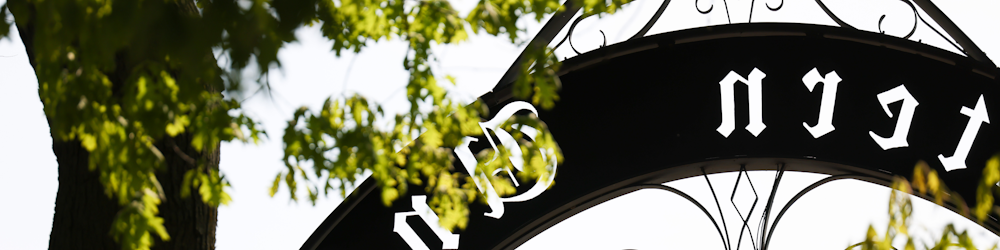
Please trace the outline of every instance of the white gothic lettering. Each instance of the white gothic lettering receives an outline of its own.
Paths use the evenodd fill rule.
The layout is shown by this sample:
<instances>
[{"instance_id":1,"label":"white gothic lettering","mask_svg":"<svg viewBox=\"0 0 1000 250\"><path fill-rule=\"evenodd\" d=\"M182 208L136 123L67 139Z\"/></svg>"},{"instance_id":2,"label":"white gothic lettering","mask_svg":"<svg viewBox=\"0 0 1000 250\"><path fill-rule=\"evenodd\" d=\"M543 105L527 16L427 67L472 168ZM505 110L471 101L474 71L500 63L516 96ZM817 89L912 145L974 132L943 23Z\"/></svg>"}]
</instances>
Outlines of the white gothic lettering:
<instances>
[{"instance_id":1,"label":"white gothic lettering","mask_svg":"<svg viewBox=\"0 0 1000 250\"><path fill-rule=\"evenodd\" d=\"M557 159L545 158L548 153L555 149L548 148L541 154L551 174L540 177L528 191L512 197L499 197L486 175L481 171L477 174L476 167L480 164L468 146L479 139L472 137L465 137L462 144L453 150L469 175L478 177L473 179L479 191L488 199L486 201L491 210L482 215L500 220L505 211L503 203L508 202L521 202L535 198L543 192L553 183L556 172ZM442 228L438 223L438 216L426 205L426 195L413 195L412 200L412 205L415 211L395 213L393 231L400 235L412 249L428 249L427 245L419 237L406 221L407 217L417 215L430 227L435 234L443 243L443 249L458 249L460 234L453 234L447 229ZM507 159L516 170L523 170L523 153L517 142L509 132L499 128L501 124L520 111L525 110L537 116L538 112L532 104L522 101L515 101L504 106L491 120L479 123L493 150L497 150L497 144L489 134L490 130L499 140L500 146L504 147L511 153L511 157ZM525 125L515 126L527 139L534 140L538 134L537 129ZM519 185L511 169L504 169L516 186ZM497 160L496 155L486 163ZM499 174L501 170L490 174Z\"/></svg>"},{"instance_id":2,"label":"white gothic lettering","mask_svg":"<svg viewBox=\"0 0 1000 250\"><path fill-rule=\"evenodd\" d=\"M735 102L734 85L738 82L742 82L748 86L749 118L749 123L745 128L756 137L766 128L762 118L762 81L767 75L756 68L754 68L749 75L749 80L732 71L727 74L724 79L719 82L721 96L722 118L722 122L717 130L720 134L727 138L732 133L735 128Z\"/></svg>"},{"instance_id":3,"label":"white gothic lettering","mask_svg":"<svg viewBox=\"0 0 1000 250\"><path fill-rule=\"evenodd\" d=\"M755 67L746 79L733 71L729 72L719 83L720 87L722 122L716 130L727 139L735 128L735 102L734 85L738 82L742 82L748 86L749 113L749 123L746 129L756 137L763 131L766 126L762 120L762 80L767 76ZM884 150L905 147L909 146L907 138L918 102L902 84L876 96L883 110L889 118L897 117L897 122L892 134L888 137L879 136L873 131L868 131L871 138ZM807 122L803 122L803 127L816 139L836 130L832 123L834 115L838 84L843 80L834 70L822 77L817 69L813 68L802 77L802 82L810 92L814 91L819 82L825 83L819 113L819 117L815 126L809 126ZM967 168L966 163L967 157L983 123L989 124L990 122L983 95L980 96L974 108L962 107L959 112L969 118L967 125L952 156L945 156L939 153L938 158L947 171ZM902 101L902 107L898 115L893 114L888 105Z\"/></svg>"},{"instance_id":4,"label":"white gothic lettering","mask_svg":"<svg viewBox=\"0 0 1000 250\"><path fill-rule=\"evenodd\" d=\"M429 247L423 242L410 225L406 221L406 217L413 216L419 216L425 224L431 228L434 233L443 243L443 249L458 249L460 236L459 234L453 234L448 230L440 226L438 217L430 208L426 202L426 196L422 195L415 195L411 197L413 211L407 212L399 212L394 214L394 222L393 231L400 235L407 244L414 250L429 249Z\"/></svg>"},{"instance_id":5,"label":"white gothic lettering","mask_svg":"<svg viewBox=\"0 0 1000 250\"><path fill-rule=\"evenodd\" d=\"M919 104L915 98L911 95L904 85L900 85L892 89L876 95L885 113L891 118L894 116L887 105L903 100L902 108L898 117L895 129L892 135L888 138L880 136L871 131L869 133L873 140L884 150L902 147L908 147L907 137L912 121L915 110Z\"/></svg>"},{"instance_id":6,"label":"white gothic lettering","mask_svg":"<svg viewBox=\"0 0 1000 250\"><path fill-rule=\"evenodd\" d=\"M947 158L942 154L938 156L946 171L951 171L957 169L962 169L966 168L966 159L982 123L990 123L988 114L983 95L980 96L973 110L967 107L961 107L960 113L970 117L969 121L959 141L959 143L953 155Z\"/></svg>"},{"instance_id":7,"label":"white gothic lettering","mask_svg":"<svg viewBox=\"0 0 1000 250\"><path fill-rule=\"evenodd\" d=\"M814 92L814 87L820 82L824 83L823 92L821 101L819 118L816 126L810 126L804 121L803 125L814 138L818 138L835 130L835 128L832 124L836 99L838 84L842 80L837 73L833 71L821 77L816 68L812 68L802 79L803 84L808 88L810 92Z\"/></svg>"}]
</instances>

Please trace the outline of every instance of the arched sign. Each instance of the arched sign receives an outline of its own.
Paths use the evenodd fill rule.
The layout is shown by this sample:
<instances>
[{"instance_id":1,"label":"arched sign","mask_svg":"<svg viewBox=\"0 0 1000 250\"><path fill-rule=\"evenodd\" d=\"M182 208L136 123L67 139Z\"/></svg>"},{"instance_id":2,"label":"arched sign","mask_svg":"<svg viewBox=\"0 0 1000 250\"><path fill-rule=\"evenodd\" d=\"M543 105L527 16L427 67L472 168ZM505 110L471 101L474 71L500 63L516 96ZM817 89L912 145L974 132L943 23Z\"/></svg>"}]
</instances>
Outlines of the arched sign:
<instances>
[{"instance_id":1,"label":"arched sign","mask_svg":"<svg viewBox=\"0 0 1000 250\"><path fill-rule=\"evenodd\" d=\"M561 99L553 110L536 110L507 97L503 89L483 97L492 103L495 119L512 115L508 105L519 105L521 112L535 112L547 125L563 151L566 160L558 166L555 186L532 194L532 198L472 206L467 229L456 233L431 228L437 221L419 193L385 208L368 180L325 221L303 248L318 249L511 249L559 221L633 187L719 172L767 169L819 172L887 184L892 175L910 176L915 163L922 159L939 172L946 184L968 200L974 200L976 184L987 159L1000 150L1000 126L990 122L1000 114L1000 81L995 67L917 42L873 33L817 25L756 23L707 27L654 35L612 45L563 61ZM504 144L480 140L468 142L475 149ZM781 226L773 225L770 233L781 233ZM996 232L996 222L989 220L988 227Z\"/></svg>"}]
</instances>

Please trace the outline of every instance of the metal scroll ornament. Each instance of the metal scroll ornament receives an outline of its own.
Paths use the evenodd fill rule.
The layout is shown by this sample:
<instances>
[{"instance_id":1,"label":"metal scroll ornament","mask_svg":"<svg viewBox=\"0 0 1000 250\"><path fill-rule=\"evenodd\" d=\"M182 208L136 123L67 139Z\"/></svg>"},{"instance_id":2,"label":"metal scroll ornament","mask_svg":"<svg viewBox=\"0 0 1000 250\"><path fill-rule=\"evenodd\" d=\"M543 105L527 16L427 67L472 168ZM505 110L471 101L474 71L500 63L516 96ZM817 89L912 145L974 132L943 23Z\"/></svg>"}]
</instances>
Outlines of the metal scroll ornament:
<instances>
[{"instance_id":1,"label":"metal scroll ornament","mask_svg":"<svg viewBox=\"0 0 1000 250\"><path fill-rule=\"evenodd\" d=\"M968 56L978 55L978 48L973 48L974 53L970 54L969 50L962 48L968 46L976 47L971 44L963 44L961 47L956 40L943 33L929 23L921 14L913 0L900 0L908 6L913 14L914 21L908 33L901 38L908 39L913 36L919 23L923 23L927 27L954 47L954 48ZM660 18L672 0L664 0L653 15L636 34L627 40L633 40L643 37ZM594 15L592 14L585 14L576 18L572 23L567 33L555 46L553 50L568 41L570 46L577 55L583 54L573 46L572 37L579 22ZM823 10L825 14L841 27L851 29L858 29L839 18L822 0L815 0L816 4ZM702 14L707 14L712 12L715 8L714 4L708 5L707 9L701 9L703 8L700 0L695 0L695 10ZM776 5L769 2L765 2L765 7L771 11L779 11L784 5L784 0L780 0ZM879 32L885 34L882 25L888 15L882 14L878 21L877 27ZM723 0L723 5L727 16L727 20L729 24L733 23L727 1ZM753 0L749 9L749 17L747 22L752 22L753 10L757 1ZM607 41L605 37L601 47L607 46ZM962 33L946 29L951 36L953 32ZM920 6L926 9L924 5L928 5L924 4ZM601 31L603 37L605 32Z\"/></svg>"},{"instance_id":2,"label":"metal scroll ornament","mask_svg":"<svg viewBox=\"0 0 1000 250\"><path fill-rule=\"evenodd\" d=\"M709 6L708 10L701 10L698 4L699 0L695 0L695 7L698 12L702 14L707 14L711 12L714 8L714 4ZM765 2L765 5L769 10L774 11L780 10L784 4L784 0L781 0L777 6L773 7L769 4ZM732 25L732 20L729 13L729 10L727 1L723 0L724 6L726 11L728 23ZM752 0L749 15L748 22L752 22L753 8L755 4L755 0ZM664 2L669 2L668 0Z\"/></svg>"},{"instance_id":3,"label":"metal scroll ornament","mask_svg":"<svg viewBox=\"0 0 1000 250\"><path fill-rule=\"evenodd\" d=\"M954 41L931 25L927 22L917 9L913 1L909 0L899 0L908 5L913 15L914 20L909 32L901 38L908 39L915 33L918 24L918 20L933 31L939 36L948 42L959 51L968 55L968 53ZM836 23L842 27L852 29L858 29L853 26L840 19L837 15L833 13L822 0L815 0L816 4ZM700 9L698 2L700 0L695 0L695 7L698 12L702 14L708 14L714 9L714 5L710 5L708 9L704 10ZM885 32L882 28L882 24L887 16L883 14L879 19L877 25L879 32L884 34ZM775 8L766 3L765 6L772 11L777 11L783 7L784 1L782 0ZM728 3L724 0L723 1L727 14L727 18L730 24L733 24L729 14ZM753 8L755 1L752 0L748 22L752 22ZM658 19L662 11L658 11L651 20L653 22ZM663 8L670 0L665 0Z\"/></svg>"}]
</instances>

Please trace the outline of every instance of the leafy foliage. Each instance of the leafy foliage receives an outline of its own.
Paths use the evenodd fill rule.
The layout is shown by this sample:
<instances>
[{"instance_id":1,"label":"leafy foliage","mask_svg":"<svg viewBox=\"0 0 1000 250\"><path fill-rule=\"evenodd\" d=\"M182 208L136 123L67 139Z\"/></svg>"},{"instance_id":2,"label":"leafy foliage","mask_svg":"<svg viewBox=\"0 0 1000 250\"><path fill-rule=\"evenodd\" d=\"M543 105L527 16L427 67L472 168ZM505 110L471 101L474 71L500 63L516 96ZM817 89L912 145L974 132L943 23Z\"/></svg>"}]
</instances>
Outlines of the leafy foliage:
<instances>
[{"instance_id":1,"label":"leafy foliage","mask_svg":"<svg viewBox=\"0 0 1000 250\"><path fill-rule=\"evenodd\" d=\"M912 182L900 176L895 177L892 186L893 190L890 195L888 212L890 220L884 236L880 237L874 227L869 226L864 241L850 246L846 249L859 248L863 250L889 250L896 249L891 245L899 236L906 240L905 250L917 250L917 244L909 233L911 215L913 210L909 195L916 191L920 194L931 197L937 205L942 206L949 204L957 207L961 215L981 223L988 217L990 213L1000 214L1000 210L994 206L994 195L1000 192L1000 188L996 185L1000 179L1000 154L989 159L977 188L977 204L972 211L959 194L950 191L939 178L937 173L922 161L918 162L914 170ZM953 224L947 224L944 229L939 239L934 242L921 244L928 250L964 249L972 250L977 249L967 231L958 231ZM995 244L991 249L998 249Z\"/></svg>"},{"instance_id":2,"label":"leafy foliage","mask_svg":"<svg viewBox=\"0 0 1000 250\"><path fill-rule=\"evenodd\" d=\"M451 100L447 91L439 85L429 63L435 60L431 44L450 44L467 40L467 29L478 34L481 30L493 36L507 35L511 42L517 43L523 29L516 25L523 15L534 14L536 20L562 9L558 0L527 1L519 0L493 1L482 0L464 19L447 1L421 1L411 4L400 1L343 1L338 4L321 2L323 16L357 12L360 16L336 17L337 23L332 23L322 18L324 36L334 40L348 38L344 43L334 43L334 51L349 47L359 52L368 42L383 39L401 39L408 43L408 52L402 65L411 74L406 88L410 111L387 118L379 106L360 96L352 96L342 100L328 99L321 110L311 111L304 108L297 111L284 132L286 170L276 176L271 191L272 196L285 184L294 200L300 183L304 182L311 201L315 202L320 192L339 191L342 197L363 171L370 171L380 188L383 202L388 205L408 190L410 184L424 186L431 198L429 204L438 215L444 228L464 228L468 218L468 204L481 197L470 175L454 173L452 149L461 144L464 137L484 134L478 123L486 109L478 102L468 105L457 103ZM551 50L542 46L529 46L529 61L522 66L522 73L515 86L517 95L545 108L551 108L558 99L559 82L555 74L559 65ZM558 147L541 122L535 118L514 118L539 130L539 137L530 142L518 135L528 168L518 176L526 180L548 175L541 152L546 152L546 157L562 159ZM508 161L489 161L484 159L506 159L511 155L502 148L499 152L488 151L477 156L481 162L491 162L478 166L477 171L488 172L510 166ZM595 11L613 12L628 1L596 2L573 2ZM510 180L486 174L500 195L513 193L514 188ZM305 172L309 165L318 180L311 179ZM392 119L387 126L380 126L382 119ZM430 111L421 111L422 104L431 105ZM508 130L514 123L505 124ZM352 26L357 21L365 24Z\"/></svg>"},{"instance_id":3,"label":"leafy foliage","mask_svg":"<svg viewBox=\"0 0 1000 250\"><path fill-rule=\"evenodd\" d=\"M247 87L241 76L245 68L256 66L258 89L268 89L266 76L272 67L281 67L277 55L284 44L295 40L294 31L301 26L319 24L323 35L334 42L333 52L359 52L370 43L396 38L407 42L409 49L403 64L410 74L406 91L412 109L388 119L380 107L360 96L328 100L320 111L297 110L284 135L286 171L277 175L270 193L274 195L283 179L294 199L299 182L306 182L311 202L317 199L321 185L324 194L336 189L342 196L359 172L370 171L382 190L382 198L387 205L407 190L408 184L422 185L435 194L430 203L446 227L464 227L468 214L467 204L479 196L467 175L452 174L451 148L458 146L464 136L482 134L477 124L485 110L477 102L469 106L452 101L428 64L435 59L431 44L455 44L468 39L468 32L507 35L511 42L518 42L523 30L516 22L529 13L537 20L561 9L559 0L481 0L472 12L463 17L445 0L406 1L400 0L253 0L249 1L217 0L116 1L112 0L11 0L0 9L5 16L8 9L18 27L32 27L32 61L39 84L39 94L56 140L77 141L90 153L89 169L99 172L107 195L122 204L111 233L124 249L147 249L154 243L151 234L168 241L170 228L164 228L156 206L166 197L154 173L166 167L162 150L174 150L197 168L185 173L182 194L189 195L193 187L210 206L225 204L231 199L224 190L229 184L221 173L177 149L172 137L190 135L192 147L203 152L214 152L221 141L257 142L266 133L251 119L241 113L239 98ZM550 109L558 99L557 62L549 49L534 49L516 86L518 97L530 97L535 104ZM520 178L548 175L535 151L560 159L559 151L539 151L543 148L559 149L538 119L521 122L540 129L539 137L530 142L521 138L529 168ZM629 1L573 0L588 13L612 13ZM0 37L7 37L11 24L5 17L0 25ZM308 165L318 178L325 176L326 182L307 179ZM512 190L507 181L496 180L497 190ZM421 102L431 106L430 111L421 110ZM388 128L378 125L391 118ZM502 166L480 166L492 170Z\"/></svg>"},{"instance_id":4,"label":"leafy foliage","mask_svg":"<svg viewBox=\"0 0 1000 250\"><path fill-rule=\"evenodd\" d=\"M250 53L238 50L243 38L224 34L239 34L253 25L223 27L231 22L205 22L211 20L271 16L237 8L235 4L202 9L200 14L179 1L10 1L8 5L19 27L33 26L33 64L39 85L39 94L54 138L65 141L78 141L89 153L89 168L99 173L107 195L117 199L122 206L110 232L122 245L122 249L146 249L153 243L150 233L155 233L160 239L168 240L169 236L156 207L165 197L154 172L165 167L162 150L173 150L183 155L176 147L159 148L154 143L183 134L191 135L191 146L200 151L215 151L220 141L255 140L262 134L251 119L241 115L234 116L229 113L240 109L239 101L224 98L221 91L234 91L232 83L228 88L222 77L231 71L238 71ZM204 202L215 205L229 201L222 189L228 183L216 171L188 156L191 163L202 167L188 173L188 184L200 187ZM234 59L231 70L221 70L211 52L213 48L223 48ZM266 59L267 55L259 53L259 59Z\"/></svg>"}]
</instances>

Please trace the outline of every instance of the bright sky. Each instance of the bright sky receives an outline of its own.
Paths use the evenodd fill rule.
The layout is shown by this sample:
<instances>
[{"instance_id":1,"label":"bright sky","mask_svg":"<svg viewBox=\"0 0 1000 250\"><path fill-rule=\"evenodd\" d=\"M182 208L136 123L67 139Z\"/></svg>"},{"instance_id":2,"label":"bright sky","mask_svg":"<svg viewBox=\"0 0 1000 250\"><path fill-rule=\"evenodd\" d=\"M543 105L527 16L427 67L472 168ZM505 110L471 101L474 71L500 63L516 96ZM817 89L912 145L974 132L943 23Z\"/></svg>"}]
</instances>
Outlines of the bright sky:
<instances>
[{"instance_id":1,"label":"bright sky","mask_svg":"<svg viewBox=\"0 0 1000 250\"><path fill-rule=\"evenodd\" d=\"M217 245L218 249L297 249L342 199L334 196L321 198L314 207L307 202L291 202L284 187L274 199L266 195L272 180L284 167L281 161L281 133L294 109L303 105L318 108L327 97L356 92L383 103L391 114L407 108L403 88L408 76L401 66L406 45L398 41L382 42L366 48L364 52L339 58L329 51L331 43L322 38L317 28L305 28L296 33L300 41L289 45L279 55L283 65L281 73L271 75L274 99L255 97L244 104L246 112L262 123L272 138L258 145L223 144L221 169L232 183L233 203L220 209ZM57 186L57 167L34 76L17 33L13 31L12 38L0 41L0 118L0 213L0 249L47 249ZM683 249L717 247L718 235L696 208L677 196L662 191L646 190L620 197L586 211L544 232L524 245L523 249L658 249L669 246ZM858 181L846 180L827 184L804 197L782 220L771 246L775 249L800 249L807 242L810 249L842 249L860 239L869 223L874 223L880 231L884 229L888 188ZM501 38L475 36L462 45L434 47L440 61L433 67L440 76L450 74L458 79L455 96L467 102L490 90L522 49ZM582 52L597 48L602 40L599 30L604 31L609 45L629 38L650 17L661 1L639 0L613 16L584 19L574 35L574 45ZM1000 35L996 32L1000 19L1000 2L993 0L935 1L988 55L1000 56ZM827 5L845 21L863 30L878 32L878 18L887 14L883 27L889 35L904 35L913 21L908 6L898 0L828 1ZM693 27L727 23L722 1L702 0L698 5L702 10L715 3L715 10L706 16L695 11L695 1L674 1L648 35ZM767 11L762 5L776 6L780 0L755 2L754 22L780 21L836 25L810 0L788 0L778 12ZM998 238L948 210L917 199L915 205L917 226L938 233L946 222L955 220L961 228L970 228L984 246L996 242ZM779 202L823 176L803 173L786 173L778 197ZM713 204L702 179L685 179L666 184L687 192L704 204ZM912 39L955 51L922 24ZM733 22L745 22L751 0L728 1ZM760 194L768 193L773 172L750 173ZM714 183L733 183L736 173L710 175ZM462 0L453 3L460 10L470 10L476 1ZM565 45L556 52L560 58L576 55ZM532 22L524 22L531 35L542 26ZM729 193L728 185L716 185L718 193ZM729 230L735 239L739 226L729 224ZM697 216L665 216L690 212Z\"/></svg>"}]
</instances>

